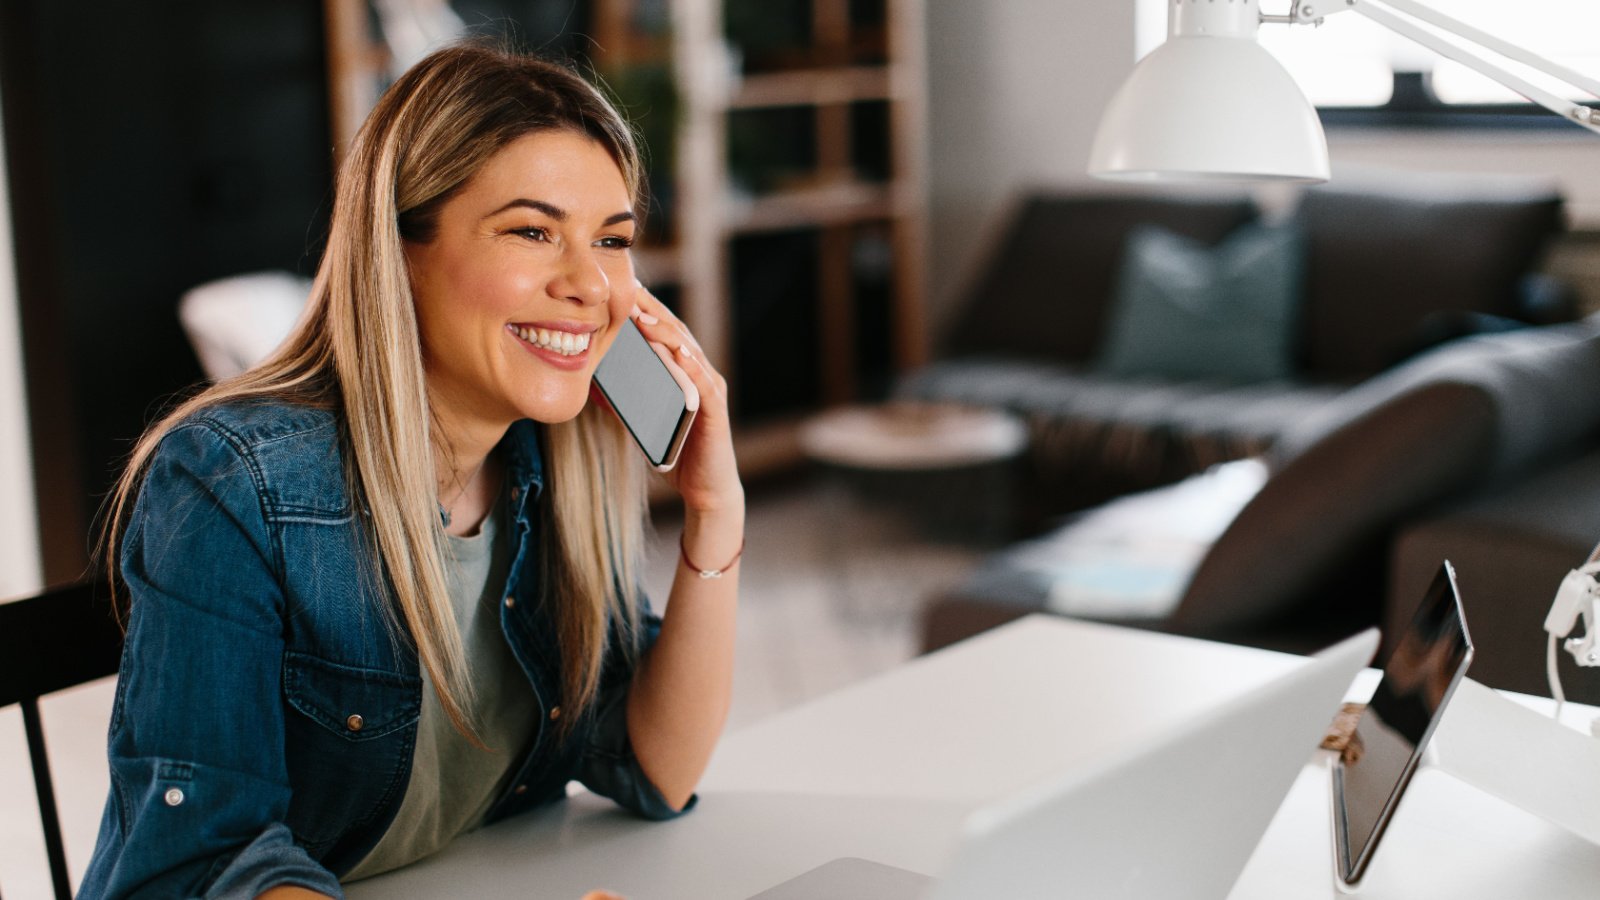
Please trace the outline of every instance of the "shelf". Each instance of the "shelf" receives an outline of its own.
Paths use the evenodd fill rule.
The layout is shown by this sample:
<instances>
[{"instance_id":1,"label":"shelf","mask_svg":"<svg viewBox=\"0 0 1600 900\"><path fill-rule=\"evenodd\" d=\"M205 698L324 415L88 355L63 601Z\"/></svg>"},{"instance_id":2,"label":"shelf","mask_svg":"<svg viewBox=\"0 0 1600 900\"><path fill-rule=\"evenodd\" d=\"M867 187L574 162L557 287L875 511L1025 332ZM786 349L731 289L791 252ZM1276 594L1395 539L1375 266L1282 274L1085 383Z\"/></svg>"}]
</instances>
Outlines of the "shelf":
<instances>
[{"instance_id":1,"label":"shelf","mask_svg":"<svg viewBox=\"0 0 1600 900\"><path fill-rule=\"evenodd\" d=\"M855 102L892 99L890 72L886 66L861 66L839 69L800 70L746 76L734 89L728 103L728 109L755 109L802 106L842 105Z\"/></svg>"},{"instance_id":2,"label":"shelf","mask_svg":"<svg viewBox=\"0 0 1600 900\"><path fill-rule=\"evenodd\" d=\"M847 224L863 221L889 219L897 214L897 206L891 185L860 182L840 182L821 186L796 189L730 202L725 227L729 234L750 233Z\"/></svg>"}]
</instances>

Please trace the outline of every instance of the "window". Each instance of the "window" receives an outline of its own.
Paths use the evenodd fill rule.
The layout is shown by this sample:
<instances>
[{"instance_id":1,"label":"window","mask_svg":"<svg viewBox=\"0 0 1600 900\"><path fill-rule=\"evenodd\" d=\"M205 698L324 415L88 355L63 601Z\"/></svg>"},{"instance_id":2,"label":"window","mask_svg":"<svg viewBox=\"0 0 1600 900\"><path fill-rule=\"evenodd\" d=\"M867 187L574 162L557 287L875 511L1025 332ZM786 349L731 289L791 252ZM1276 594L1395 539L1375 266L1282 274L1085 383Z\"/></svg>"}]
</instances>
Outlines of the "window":
<instances>
[{"instance_id":1,"label":"window","mask_svg":"<svg viewBox=\"0 0 1600 900\"><path fill-rule=\"evenodd\" d=\"M1401 114L1485 111L1505 112L1520 105L1533 112L1537 107L1492 80L1439 55L1355 13L1345 12L1329 16L1321 27L1262 24L1259 42L1275 55L1319 108L1385 110ZM1432 8L1577 71L1600 78L1600 45L1593 37L1600 32L1600 1L1582 0L1420 0ZM1137 46L1140 57L1166 39L1168 0L1137 0ZM1579 100L1595 99L1546 77L1510 64L1522 76ZM1289 0L1261 0L1264 13L1287 14Z\"/></svg>"}]
</instances>

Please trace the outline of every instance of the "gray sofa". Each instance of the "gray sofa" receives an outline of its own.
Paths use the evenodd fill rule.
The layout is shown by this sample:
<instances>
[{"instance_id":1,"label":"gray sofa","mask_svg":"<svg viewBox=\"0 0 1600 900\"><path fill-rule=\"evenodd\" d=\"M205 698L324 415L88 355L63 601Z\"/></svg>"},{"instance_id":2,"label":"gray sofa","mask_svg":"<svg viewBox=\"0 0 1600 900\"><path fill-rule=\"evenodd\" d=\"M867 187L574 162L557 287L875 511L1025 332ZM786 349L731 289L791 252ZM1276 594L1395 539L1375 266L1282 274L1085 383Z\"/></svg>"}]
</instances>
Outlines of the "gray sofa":
<instances>
[{"instance_id":1,"label":"gray sofa","mask_svg":"<svg viewBox=\"0 0 1600 900\"><path fill-rule=\"evenodd\" d=\"M1600 398L1600 322L1586 321L1442 340L1472 322L1561 318L1564 310L1543 291L1526 290L1539 243L1553 234L1547 196L1500 193L1450 198L1434 241L1478 221L1486 235L1522 227L1541 237L1520 242L1521 273L1506 254L1475 272L1476 292L1454 282L1451 295L1436 291L1433 310L1413 301L1365 343L1341 325L1339 339L1363 346L1365 354L1286 385L1106 384L1080 364L997 354L954 357L905 384L907 395L1003 405L1027 415L1037 439L1031 473L1055 512L1077 509L1064 523L994 555L968 584L929 605L923 643L929 649L1034 610L1062 609L1063 560L1090 521L1120 506L1138 510L1159 533L1164 511L1185 516L1207 466L1251 454L1261 459L1264 479L1230 506L1184 568L1169 605L1120 617L1102 605L1094 618L1265 646L1304 650L1367 624L1404 622L1442 557L1455 560L1480 653L1473 675L1495 686L1542 691L1542 617L1558 581L1600 538L1600 450ZM1419 246L1424 207L1439 200L1403 194L1326 198L1348 216L1361 207L1412 207L1407 215L1370 220L1360 255L1342 255L1336 270L1349 291L1362 281L1357 261L1415 249L1382 231L1397 218ZM1600 678L1570 672L1566 681L1575 697L1600 700ZM1388 260L1388 268L1386 297L1418 288ZM1385 368L1387 356L1427 343L1436 347ZM1304 359L1333 359L1308 335ZM1349 304L1352 315L1385 313L1358 300ZM1484 291L1489 269L1500 269L1497 291ZM1142 489L1144 493L1096 506L1108 497ZM1307 279L1334 276L1313 264ZM1488 238L1461 243L1488 252ZM1309 308L1305 328L1316 330L1319 320ZM1061 490L1085 482L1102 490Z\"/></svg>"},{"instance_id":2,"label":"gray sofa","mask_svg":"<svg viewBox=\"0 0 1600 900\"><path fill-rule=\"evenodd\" d=\"M1545 182L1410 181L1307 190L1292 216L1305 238L1305 267L1294 371L1288 378L1262 383L1107 376L1099 368L1129 234L1152 225L1203 243L1215 243L1260 215L1247 198L1122 194L1099 196L1036 194L1023 200L951 324L934 363L902 380L896 390L901 397L1005 407L1026 417L1032 433L1022 530L1033 530L1053 516L1184 478L1219 462L1261 454L1304 412L1332 401L1345 389L1432 345L1495 323L1549 324L1574 318L1572 296L1534 272L1545 247L1563 228L1562 198Z\"/></svg>"}]
</instances>

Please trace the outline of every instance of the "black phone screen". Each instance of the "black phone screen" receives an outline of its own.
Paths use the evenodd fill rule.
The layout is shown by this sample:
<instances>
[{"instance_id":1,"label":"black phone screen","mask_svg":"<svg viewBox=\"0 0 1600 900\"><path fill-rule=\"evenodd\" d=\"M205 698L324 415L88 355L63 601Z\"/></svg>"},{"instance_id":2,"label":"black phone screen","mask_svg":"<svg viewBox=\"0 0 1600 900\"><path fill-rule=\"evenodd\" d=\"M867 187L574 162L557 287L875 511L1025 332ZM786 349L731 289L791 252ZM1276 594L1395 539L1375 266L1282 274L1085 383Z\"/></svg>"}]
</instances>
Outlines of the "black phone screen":
<instances>
[{"instance_id":1,"label":"black phone screen","mask_svg":"<svg viewBox=\"0 0 1600 900\"><path fill-rule=\"evenodd\" d=\"M594 379L609 403L653 464L662 465L667 460L686 410L684 392L630 318L619 331L615 340L597 367Z\"/></svg>"}]
</instances>

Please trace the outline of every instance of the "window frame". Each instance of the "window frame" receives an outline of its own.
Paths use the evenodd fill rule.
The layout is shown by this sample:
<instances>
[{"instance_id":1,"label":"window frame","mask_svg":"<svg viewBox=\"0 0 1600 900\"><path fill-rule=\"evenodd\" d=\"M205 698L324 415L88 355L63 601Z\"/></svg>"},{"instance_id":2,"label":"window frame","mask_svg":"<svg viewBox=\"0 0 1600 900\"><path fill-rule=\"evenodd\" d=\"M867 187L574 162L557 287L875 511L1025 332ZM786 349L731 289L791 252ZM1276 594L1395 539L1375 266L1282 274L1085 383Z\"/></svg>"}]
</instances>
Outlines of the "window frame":
<instances>
[{"instance_id":1,"label":"window frame","mask_svg":"<svg viewBox=\"0 0 1600 900\"><path fill-rule=\"evenodd\" d=\"M1316 106L1319 116L1326 127L1341 128L1379 128L1544 132L1564 132L1572 127L1571 123L1536 103L1453 104L1440 101L1428 86L1429 72L1393 71L1394 87L1388 102L1372 106ZM1600 109L1600 101L1588 101L1584 105Z\"/></svg>"}]
</instances>

